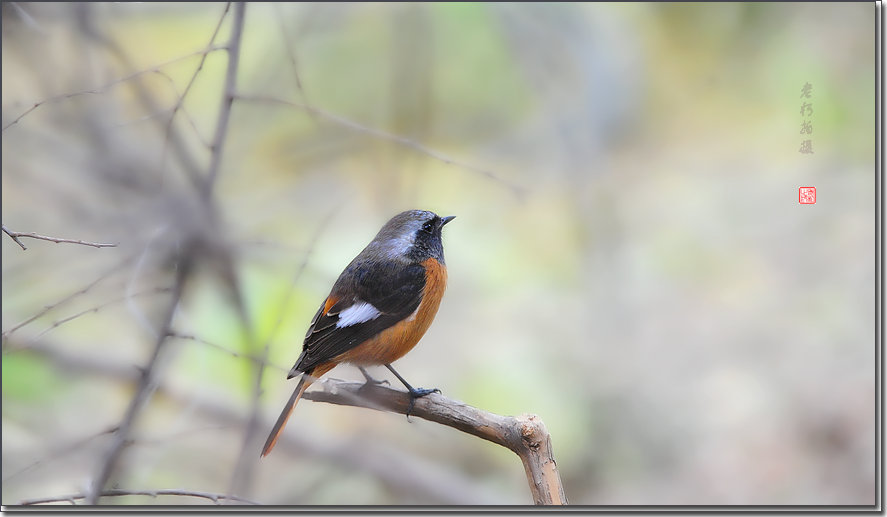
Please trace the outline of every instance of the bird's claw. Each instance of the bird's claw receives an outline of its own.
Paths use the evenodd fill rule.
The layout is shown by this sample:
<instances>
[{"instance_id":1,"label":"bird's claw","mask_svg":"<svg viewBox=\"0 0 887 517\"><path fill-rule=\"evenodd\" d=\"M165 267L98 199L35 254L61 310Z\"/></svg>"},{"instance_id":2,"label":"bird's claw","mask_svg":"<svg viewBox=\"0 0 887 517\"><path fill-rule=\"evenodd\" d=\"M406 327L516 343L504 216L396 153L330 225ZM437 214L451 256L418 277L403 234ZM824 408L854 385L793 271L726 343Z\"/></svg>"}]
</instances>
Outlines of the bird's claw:
<instances>
[{"instance_id":1,"label":"bird's claw","mask_svg":"<svg viewBox=\"0 0 887 517\"><path fill-rule=\"evenodd\" d=\"M406 412L406 416L408 421L414 407L414 403L415 399L423 397L428 395L432 393L441 393L440 389L415 388L409 391L409 404Z\"/></svg>"}]
</instances>

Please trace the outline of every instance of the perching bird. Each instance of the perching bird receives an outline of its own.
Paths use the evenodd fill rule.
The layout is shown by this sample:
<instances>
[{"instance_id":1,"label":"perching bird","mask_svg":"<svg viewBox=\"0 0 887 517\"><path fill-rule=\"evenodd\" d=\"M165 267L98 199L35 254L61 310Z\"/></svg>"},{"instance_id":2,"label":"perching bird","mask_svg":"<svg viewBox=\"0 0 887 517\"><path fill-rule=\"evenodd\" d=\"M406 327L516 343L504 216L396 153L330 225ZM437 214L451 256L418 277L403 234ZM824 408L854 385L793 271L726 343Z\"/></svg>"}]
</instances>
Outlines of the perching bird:
<instances>
[{"instance_id":1,"label":"perching bird","mask_svg":"<svg viewBox=\"0 0 887 517\"><path fill-rule=\"evenodd\" d=\"M262 456L269 454L275 444L296 404L310 384L340 363L356 364L370 381L362 367L374 365L385 365L409 390L411 409L413 400L439 390L413 388L389 364L404 356L417 344L434 319L446 287L447 275L441 238L442 228L456 216L441 217L429 211L412 210L400 213L386 223L371 242L356 256L340 275L312 320L304 340L302 352L286 378L303 375L271 431L262 451Z\"/></svg>"}]
</instances>

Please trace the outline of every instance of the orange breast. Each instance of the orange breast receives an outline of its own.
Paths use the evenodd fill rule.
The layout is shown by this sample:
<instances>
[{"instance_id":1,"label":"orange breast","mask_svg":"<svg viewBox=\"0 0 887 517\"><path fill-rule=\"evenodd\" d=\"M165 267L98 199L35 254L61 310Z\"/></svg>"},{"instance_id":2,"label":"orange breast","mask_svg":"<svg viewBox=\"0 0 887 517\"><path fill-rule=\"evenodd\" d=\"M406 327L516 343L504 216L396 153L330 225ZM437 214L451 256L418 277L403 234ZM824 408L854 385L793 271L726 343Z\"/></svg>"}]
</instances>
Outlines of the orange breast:
<instances>
[{"instance_id":1,"label":"orange breast","mask_svg":"<svg viewBox=\"0 0 887 517\"><path fill-rule=\"evenodd\" d=\"M421 303L414 313L403 320L361 344L335 358L333 362L348 362L360 365L378 365L390 363L402 357L415 346L430 326L437 312L446 287L447 277L446 267L434 259L428 259L422 263L426 270L426 280Z\"/></svg>"}]
</instances>

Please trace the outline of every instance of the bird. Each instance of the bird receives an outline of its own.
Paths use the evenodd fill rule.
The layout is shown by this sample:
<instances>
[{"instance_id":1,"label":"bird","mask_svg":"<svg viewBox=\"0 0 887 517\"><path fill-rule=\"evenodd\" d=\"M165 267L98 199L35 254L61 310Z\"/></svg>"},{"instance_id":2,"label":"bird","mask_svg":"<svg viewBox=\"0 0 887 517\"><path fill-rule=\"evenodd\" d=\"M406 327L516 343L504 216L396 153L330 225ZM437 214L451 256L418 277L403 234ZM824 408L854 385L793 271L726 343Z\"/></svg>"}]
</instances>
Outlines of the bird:
<instances>
[{"instance_id":1,"label":"bird","mask_svg":"<svg viewBox=\"0 0 887 517\"><path fill-rule=\"evenodd\" d=\"M420 340L434 319L446 288L447 274L442 242L442 228L456 216L441 217L429 210L408 210L395 215L380 230L368 245L345 267L311 321L305 336L301 353L287 376L287 380L302 375L297 385L266 440L261 454L263 458L272 451L295 406L312 382L344 362L357 366L369 382L378 383L366 372L365 367L383 365L404 384L410 394L409 415L415 399L441 390L413 387L390 365L411 350Z\"/></svg>"}]
</instances>

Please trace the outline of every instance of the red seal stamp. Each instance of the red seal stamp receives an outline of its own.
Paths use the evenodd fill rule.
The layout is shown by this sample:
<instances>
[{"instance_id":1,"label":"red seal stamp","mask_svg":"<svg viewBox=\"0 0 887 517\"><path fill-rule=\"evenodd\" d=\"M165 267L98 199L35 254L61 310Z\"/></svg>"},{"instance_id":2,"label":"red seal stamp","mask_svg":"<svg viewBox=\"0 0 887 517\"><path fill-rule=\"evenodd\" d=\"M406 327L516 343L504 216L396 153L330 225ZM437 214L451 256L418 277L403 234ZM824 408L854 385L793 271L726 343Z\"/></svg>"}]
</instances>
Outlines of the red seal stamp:
<instances>
[{"instance_id":1,"label":"red seal stamp","mask_svg":"<svg viewBox=\"0 0 887 517\"><path fill-rule=\"evenodd\" d=\"M816 187L799 187L799 204L816 204Z\"/></svg>"}]
</instances>

